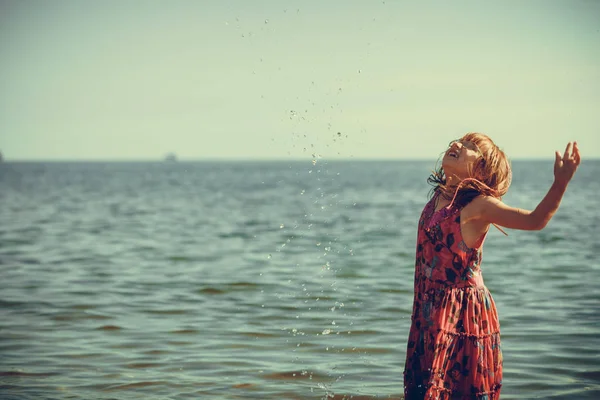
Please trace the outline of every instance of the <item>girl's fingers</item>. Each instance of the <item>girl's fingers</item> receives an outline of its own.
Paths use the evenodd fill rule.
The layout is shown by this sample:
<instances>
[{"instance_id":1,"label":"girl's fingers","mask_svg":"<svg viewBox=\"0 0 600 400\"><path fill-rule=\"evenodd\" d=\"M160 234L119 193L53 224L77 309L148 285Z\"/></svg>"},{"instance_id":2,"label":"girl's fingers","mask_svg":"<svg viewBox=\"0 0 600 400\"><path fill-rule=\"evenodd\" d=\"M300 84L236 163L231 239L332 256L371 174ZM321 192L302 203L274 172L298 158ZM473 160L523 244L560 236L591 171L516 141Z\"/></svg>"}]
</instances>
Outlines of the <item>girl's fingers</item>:
<instances>
[{"instance_id":1,"label":"girl's fingers","mask_svg":"<svg viewBox=\"0 0 600 400\"><path fill-rule=\"evenodd\" d=\"M572 142L569 142L566 147L563 158L563 160L566 160L570 158L571 156L572 146Z\"/></svg>"},{"instance_id":2,"label":"girl's fingers","mask_svg":"<svg viewBox=\"0 0 600 400\"><path fill-rule=\"evenodd\" d=\"M574 145L574 156L576 164L579 165L581 160L580 154L577 142L575 142Z\"/></svg>"}]
</instances>

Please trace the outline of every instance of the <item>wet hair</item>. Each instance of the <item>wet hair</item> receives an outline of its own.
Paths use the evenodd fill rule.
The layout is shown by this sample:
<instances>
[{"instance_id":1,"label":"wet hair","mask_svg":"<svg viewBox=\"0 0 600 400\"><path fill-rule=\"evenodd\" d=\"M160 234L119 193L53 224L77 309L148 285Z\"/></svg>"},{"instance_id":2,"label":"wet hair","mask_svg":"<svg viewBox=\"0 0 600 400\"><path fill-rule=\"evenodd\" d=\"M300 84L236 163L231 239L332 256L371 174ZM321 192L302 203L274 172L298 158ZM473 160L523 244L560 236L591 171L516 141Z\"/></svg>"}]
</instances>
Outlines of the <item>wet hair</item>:
<instances>
[{"instance_id":1,"label":"wet hair","mask_svg":"<svg viewBox=\"0 0 600 400\"><path fill-rule=\"evenodd\" d=\"M458 186L447 186L446 177L439 159L436 168L426 181L433 186L430 196L438 192L446 199L451 200L456 196L454 202L459 208L468 204L476 197L480 195L495 197L499 199L507 193L512 179L511 167L506 155L488 136L480 133L468 133L459 140L472 143L477 146L481 156L469 167L469 177L461 182Z\"/></svg>"}]
</instances>

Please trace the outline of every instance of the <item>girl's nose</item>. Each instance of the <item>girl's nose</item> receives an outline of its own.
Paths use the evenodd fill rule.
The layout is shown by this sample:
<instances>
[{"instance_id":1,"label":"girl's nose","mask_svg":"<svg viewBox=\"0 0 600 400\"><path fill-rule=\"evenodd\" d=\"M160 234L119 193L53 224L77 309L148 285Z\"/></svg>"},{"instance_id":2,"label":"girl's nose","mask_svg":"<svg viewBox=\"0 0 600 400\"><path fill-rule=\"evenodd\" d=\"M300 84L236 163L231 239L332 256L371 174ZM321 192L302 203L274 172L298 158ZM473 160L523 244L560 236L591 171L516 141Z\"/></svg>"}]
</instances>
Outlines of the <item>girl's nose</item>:
<instances>
[{"instance_id":1,"label":"girl's nose","mask_svg":"<svg viewBox=\"0 0 600 400\"><path fill-rule=\"evenodd\" d=\"M457 140L453 142L451 147L458 147L459 149L462 148L463 145L462 144L459 140Z\"/></svg>"}]
</instances>

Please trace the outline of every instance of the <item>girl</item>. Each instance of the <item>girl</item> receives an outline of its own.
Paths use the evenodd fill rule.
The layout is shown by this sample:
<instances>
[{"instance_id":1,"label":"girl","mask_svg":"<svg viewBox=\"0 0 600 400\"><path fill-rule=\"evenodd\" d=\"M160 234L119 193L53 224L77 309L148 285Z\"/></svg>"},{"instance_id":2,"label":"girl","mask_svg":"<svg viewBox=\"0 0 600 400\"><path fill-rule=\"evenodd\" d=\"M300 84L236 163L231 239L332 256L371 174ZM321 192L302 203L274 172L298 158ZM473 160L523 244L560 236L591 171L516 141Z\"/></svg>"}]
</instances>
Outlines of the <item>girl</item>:
<instances>
[{"instance_id":1,"label":"girl","mask_svg":"<svg viewBox=\"0 0 600 400\"><path fill-rule=\"evenodd\" d=\"M459 140L453 141L443 156L441 167L429 177L428 182L434 186L432 197L423 210L418 225L412 320L408 341L404 377L406 400L449 400L462 399L491 400L499 399L502 382L502 356L499 325L495 304L490 293L484 284L481 272L482 246L490 225L526 230L539 230L545 227L558 208L563 195L580 162L579 150L576 142L568 144L563 157L557 151L554 169L555 180L547 194L533 212L510 207L500 200L511 184L511 169L504 152L486 135L471 132Z\"/></svg>"}]
</instances>

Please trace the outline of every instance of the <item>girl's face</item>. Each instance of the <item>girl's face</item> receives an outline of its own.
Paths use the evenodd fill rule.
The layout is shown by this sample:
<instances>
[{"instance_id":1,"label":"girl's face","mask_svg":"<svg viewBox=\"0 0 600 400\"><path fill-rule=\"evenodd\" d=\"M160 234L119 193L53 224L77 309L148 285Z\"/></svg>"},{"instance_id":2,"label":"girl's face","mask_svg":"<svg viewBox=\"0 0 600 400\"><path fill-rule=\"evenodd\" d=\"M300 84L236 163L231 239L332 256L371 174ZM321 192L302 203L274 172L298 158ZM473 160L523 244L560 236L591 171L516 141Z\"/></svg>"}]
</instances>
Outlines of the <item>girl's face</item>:
<instances>
[{"instance_id":1,"label":"girl's face","mask_svg":"<svg viewBox=\"0 0 600 400\"><path fill-rule=\"evenodd\" d=\"M455 140L451 142L442 160L442 166L444 173L448 179L455 179L462 180L469 177L474 164L482 155L482 154L478 147L473 143L462 139L460 140Z\"/></svg>"}]
</instances>

